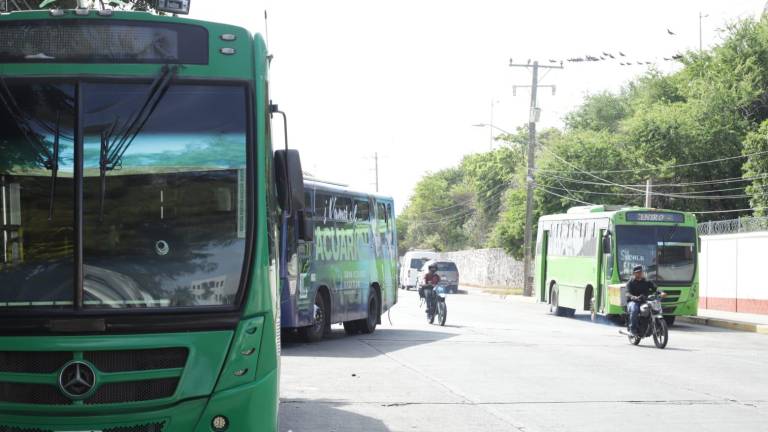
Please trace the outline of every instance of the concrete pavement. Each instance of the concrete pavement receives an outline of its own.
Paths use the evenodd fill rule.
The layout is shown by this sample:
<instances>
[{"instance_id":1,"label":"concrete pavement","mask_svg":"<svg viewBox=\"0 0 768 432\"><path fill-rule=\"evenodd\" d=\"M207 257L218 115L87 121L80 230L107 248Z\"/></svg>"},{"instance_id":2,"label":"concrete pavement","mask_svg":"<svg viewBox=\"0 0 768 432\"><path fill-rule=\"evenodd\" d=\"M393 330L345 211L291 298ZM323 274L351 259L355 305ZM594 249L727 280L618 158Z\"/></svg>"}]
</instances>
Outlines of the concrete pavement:
<instances>
[{"instance_id":1,"label":"concrete pavement","mask_svg":"<svg viewBox=\"0 0 768 432\"><path fill-rule=\"evenodd\" d=\"M448 298L449 313L446 328L427 324L417 305L417 294L400 291L400 302L391 313L392 325L384 315L383 323L374 334L347 337L337 325L331 338L317 344L288 342L283 345L280 431L375 431L642 431L649 429L683 431L765 431L768 427L768 338L761 335L687 324L673 326L667 350L653 348L652 340L644 340L639 347L631 346L613 325L591 323L586 314L570 319L547 315L547 307L515 296L502 299L485 295L453 295Z\"/></svg>"}]
</instances>

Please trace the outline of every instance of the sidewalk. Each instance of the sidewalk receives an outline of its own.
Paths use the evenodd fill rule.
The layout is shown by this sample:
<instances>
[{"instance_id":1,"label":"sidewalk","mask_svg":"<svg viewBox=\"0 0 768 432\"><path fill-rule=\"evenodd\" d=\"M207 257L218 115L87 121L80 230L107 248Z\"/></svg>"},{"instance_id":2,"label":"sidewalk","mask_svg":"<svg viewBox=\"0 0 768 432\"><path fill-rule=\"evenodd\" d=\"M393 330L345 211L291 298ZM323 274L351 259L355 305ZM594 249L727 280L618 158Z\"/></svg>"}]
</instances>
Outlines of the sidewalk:
<instances>
[{"instance_id":1,"label":"sidewalk","mask_svg":"<svg viewBox=\"0 0 768 432\"><path fill-rule=\"evenodd\" d=\"M764 334L768 334L768 315L740 313L706 309L698 309L698 316L692 316L678 317L678 321L690 323L730 329Z\"/></svg>"}]
</instances>

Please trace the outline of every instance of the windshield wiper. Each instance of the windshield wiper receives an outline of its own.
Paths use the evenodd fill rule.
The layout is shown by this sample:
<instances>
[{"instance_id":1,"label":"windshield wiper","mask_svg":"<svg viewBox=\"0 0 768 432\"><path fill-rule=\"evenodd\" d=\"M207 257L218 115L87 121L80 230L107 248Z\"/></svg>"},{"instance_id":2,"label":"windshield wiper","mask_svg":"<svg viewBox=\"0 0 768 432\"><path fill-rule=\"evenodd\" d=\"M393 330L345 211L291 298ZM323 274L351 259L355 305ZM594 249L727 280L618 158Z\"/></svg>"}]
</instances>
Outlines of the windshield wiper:
<instances>
[{"instance_id":1,"label":"windshield wiper","mask_svg":"<svg viewBox=\"0 0 768 432\"><path fill-rule=\"evenodd\" d=\"M136 137L143 129L162 99L168 89L173 78L178 70L176 65L170 67L165 65L152 83L148 92L140 108L131 117L119 134L113 137L119 119L117 117L108 130L102 132L99 164L100 170L100 220L103 219L104 204L106 193L106 173L117 168L122 165L122 158Z\"/></svg>"}]
</instances>

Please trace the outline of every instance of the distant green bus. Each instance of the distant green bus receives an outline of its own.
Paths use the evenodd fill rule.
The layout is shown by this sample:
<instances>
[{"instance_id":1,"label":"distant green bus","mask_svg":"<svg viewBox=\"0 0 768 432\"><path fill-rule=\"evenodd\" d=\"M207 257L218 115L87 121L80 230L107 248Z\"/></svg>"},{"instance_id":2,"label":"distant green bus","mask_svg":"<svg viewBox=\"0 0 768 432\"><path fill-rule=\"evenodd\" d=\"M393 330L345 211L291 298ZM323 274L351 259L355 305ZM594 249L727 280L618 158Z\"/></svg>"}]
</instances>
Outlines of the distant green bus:
<instances>
[{"instance_id":1,"label":"distant green bus","mask_svg":"<svg viewBox=\"0 0 768 432\"><path fill-rule=\"evenodd\" d=\"M695 214L681 212L642 208L611 208L607 206L572 207L566 214L547 215L539 218L536 248L536 267L534 281L537 300L549 304L552 312L561 316L571 316L577 311L589 311L592 316L603 315L616 318L624 313L625 301L625 284L631 276L633 267L640 264L646 269L647 277L669 296L662 301L665 318L671 325L677 315L696 315L698 307L698 271L697 258L699 242Z\"/></svg>"},{"instance_id":2,"label":"distant green bus","mask_svg":"<svg viewBox=\"0 0 768 432\"><path fill-rule=\"evenodd\" d=\"M272 149L269 117L278 111L268 98L268 54L263 39L239 27L148 13L82 9L0 13L0 432L160 432L277 431L280 352L279 283L287 248L284 225L303 206L303 183L297 152ZM162 2L156 4L187 5L188 1Z\"/></svg>"},{"instance_id":3,"label":"distant green bus","mask_svg":"<svg viewBox=\"0 0 768 432\"><path fill-rule=\"evenodd\" d=\"M346 187L318 181L305 181L305 210L307 225L291 231L289 236L304 229L313 231L313 241L301 241L288 253L291 258L288 268L290 275L282 286L281 305L281 320L283 329L297 329L307 341L319 341L329 330L331 324L342 323L347 334L372 333L380 321L380 315L390 309L397 301L397 238L393 201L391 197L352 190Z\"/></svg>"}]
</instances>

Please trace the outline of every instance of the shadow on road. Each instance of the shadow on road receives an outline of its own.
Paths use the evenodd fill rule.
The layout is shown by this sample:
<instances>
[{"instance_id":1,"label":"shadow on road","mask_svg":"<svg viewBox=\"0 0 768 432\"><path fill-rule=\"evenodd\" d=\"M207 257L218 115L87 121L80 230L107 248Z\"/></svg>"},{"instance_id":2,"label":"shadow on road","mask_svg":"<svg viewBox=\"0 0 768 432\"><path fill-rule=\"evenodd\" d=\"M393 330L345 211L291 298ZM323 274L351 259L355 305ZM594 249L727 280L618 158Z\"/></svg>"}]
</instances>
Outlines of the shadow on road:
<instances>
[{"instance_id":1,"label":"shadow on road","mask_svg":"<svg viewBox=\"0 0 768 432\"><path fill-rule=\"evenodd\" d=\"M343 409L347 404L341 402L321 400L297 399L281 400L279 412L279 431L284 432L307 432L324 431L347 432L390 432L383 422L377 419L348 411Z\"/></svg>"},{"instance_id":2,"label":"shadow on road","mask_svg":"<svg viewBox=\"0 0 768 432\"><path fill-rule=\"evenodd\" d=\"M296 335L287 335L283 337L282 356L342 357L347 358L364 358L373 357L411 347L440 341L457 335L438 331L426 331L422 330L381 328L369 335L347 336L343 330L335 329L323 341L316 343L305 343Z\"/></svg>"}]
</instances>

